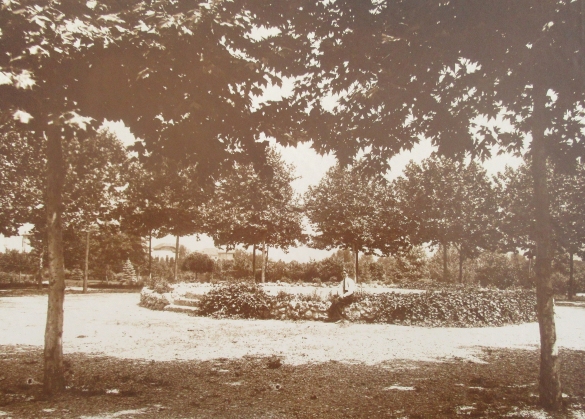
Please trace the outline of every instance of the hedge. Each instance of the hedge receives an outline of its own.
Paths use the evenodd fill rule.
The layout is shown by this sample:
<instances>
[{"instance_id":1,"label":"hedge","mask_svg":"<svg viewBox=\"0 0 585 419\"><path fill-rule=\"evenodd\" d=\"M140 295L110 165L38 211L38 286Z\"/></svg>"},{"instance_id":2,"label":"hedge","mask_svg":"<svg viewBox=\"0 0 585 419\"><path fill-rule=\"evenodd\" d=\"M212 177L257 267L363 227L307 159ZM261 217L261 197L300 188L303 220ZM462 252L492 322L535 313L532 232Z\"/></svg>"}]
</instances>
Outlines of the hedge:
<instances>
[{"instance_id":1,"label":"hedge","mask_svg":"<svg viewBox=\"0 0 585 419\"><path fill-rule=\"evenodd\" d=\"M457 290L429 291L418 293L399 293L391 292L375 294L357 293L355 301L344 310L349 319L356 322L381 323L438 327L477 327L498 326L536 321L536 299L534 291L522 289L505 290L464 288ZM259 285L244 283L216 286L200 299L198 315L226 318L270 319L293 320L326 320L329 302L315 295L289 294L282 292L275 296L268 295ZM141 293L141 305L156 309L164 309L165 302L169 305L172 301L168 293L162 294L146 289Z\"/></svg>"}]
</instances>

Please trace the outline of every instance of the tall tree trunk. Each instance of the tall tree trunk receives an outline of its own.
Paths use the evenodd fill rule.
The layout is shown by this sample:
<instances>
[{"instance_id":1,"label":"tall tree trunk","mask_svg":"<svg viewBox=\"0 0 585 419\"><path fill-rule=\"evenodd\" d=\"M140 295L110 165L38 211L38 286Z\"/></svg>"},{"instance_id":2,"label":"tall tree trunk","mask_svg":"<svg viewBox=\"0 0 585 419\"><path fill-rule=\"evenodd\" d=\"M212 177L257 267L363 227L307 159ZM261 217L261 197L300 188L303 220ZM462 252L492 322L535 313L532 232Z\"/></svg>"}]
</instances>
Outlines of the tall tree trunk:
<instances>
[{"instance_id":1,"label":"tall tree trunk","mask_svg":"<svg viewBox=\"0 0 585 419\"><path fill-rule=\"evenodd\" d=\"M359 273L359 252L355 246L354 245L355 261L355 280L356 284L358 283Z\"/></svg>"},{"instance_id":2,"label":"tall tree trunk","mask_svg":"<svg viewBox=\"0 0 585 419\"><path fill-rule=\"evenodd\" d=\"M442 245L443 255L443 282L448 282L449 275L448 266L448 246L445 244Z\"/></svg>"},{"instance_id":3,"label":"tall tree trunk","mask_svg":"<svg viewBox=\"0 0 585 419\"><path fill-rule=\"evenodd\" d=\"M83 293L87 293L88 285L88 273L89 259L90 237L90 232L89 228L88 228L86 236L86 247L85 262L85 266L83 284Z\"/></svg>"},{"instance_id":4,"label":"tall tree trunk","mask_svg":"<svg viewBox=\"0 0 585 419\"><path fill-rule=\"evenodd\" d=\"M179 251L179 235L176 236L176 241L174 270L174 282L177 283L178 277L178 271Z\"/></svg>"},{"instance_id":5,"label":"tall tree trunk","mask_svg":"<svg viewBox=\"0 0 585 419\"><path fill-rule=\"evenodd\" d=\"M574 294L574 253L570 251L570 261L569 259L570 265L569 280L567 294L569 300L573 300Z\"/></svg>"},{"instance_id":6,"label":"tall tree trunk","mask_svg":"<svg viewBox=\"0 0 585 419\"><path fill-rule=\"evenodd\" d=\"M536 257L535 266L535 271L537 290L537 310L540 332L541 350L539 388L539 399L544 408L558 410L562 405L562 399L560 375L560 361L558 353L554 312L554 298L551 271L552 254L551 247L551 223L549 197L547 186L547 156L545 132L547 90L535 84L533 88L532 139L532 175L534 184L535 228Z\"/></svg>"},{"instance_id":7,"label":"tall tree trunk","mask_svg":"<svg viewBox=\"0 0 585 419\"><path fill-rule=\"evenodd\" d=\"M463 265L464 259L463 254L463 250L462 246L460 246L459 251L459 283L463 284Z\"/></svg>"},{"instance_id":8,"label":"tall tree trunk","mask_svg":"<svg viewBox=\"0 0 585 419\"><path fill-rule=\"evenodd\" d=\"M149 282L152 280L152 228L149 232L149 245L148 262Z\"/></svg>"},{"instance_id":9,"label":"tall tree trunk","mask_svg":"<svg viewBox=\"0 0 585 419\"><path fill-rule=\"evenodd\" d=\"M63 364L63 353L62 342L64 310L63 312L65 282L62 232L62 193L66 171L63 157L61 141L61 131L55 127L48 133L47 142L47 186L46 195L48 258L50 275L49 284L47 319L45 333L44 362L44 392L49 395L62 392L65 387Z\"/></svg>"},{"instance_id":10,"label":"tall tree trunk","mask_svg":"<svg viewBox=\"0 0 585 419\"><path fill-rule=\"evenodd\" d=\"M261 282L264 283L265 283L265 271L266 267L265 264L266 250L266 246L265 241L262 245L262 256L261 275Z\"/></svg>"},{"instance_id":11,"label":"tall tree trunk","mask_svg":"<svg viewBox=\"0 0 585 419\"><path fill-rule=\"evenodd\" d=\"M266 267L266 271L267 271L268 261L268 255L269 247L270 246L266 245L265 262L264 262Z\"/></svg>"},{"instance_id":12,"label":"tall tree trunk","mask_svg":"<svg viewBox=\"0 0 585 419\"><path fill-rule=\"evenodd\" d=\"M253 245L252 265L253 277L253 281L256 282L256 266L255 262L256 262L255 256L256 252L256 244Z\"/></svg>"}]
</instances>

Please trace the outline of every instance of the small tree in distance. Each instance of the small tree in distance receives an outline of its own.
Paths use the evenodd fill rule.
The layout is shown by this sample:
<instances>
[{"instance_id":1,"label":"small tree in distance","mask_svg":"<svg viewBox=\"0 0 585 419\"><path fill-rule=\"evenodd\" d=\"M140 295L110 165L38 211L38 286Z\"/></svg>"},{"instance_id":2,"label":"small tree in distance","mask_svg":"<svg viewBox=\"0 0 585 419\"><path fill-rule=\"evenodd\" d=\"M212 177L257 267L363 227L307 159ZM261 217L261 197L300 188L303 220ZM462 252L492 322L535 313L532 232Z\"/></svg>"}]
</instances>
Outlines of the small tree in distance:
<instances>
[{"instance_id":1,"label":"small tree in distance","mask_svg":"<svg viewBox=\"0 0 585 419\"><path fill-rule=\"evenodd\" d=\"M197 274L202 273L206 273L213 272L214 266L214 261L207 255L197 252L188 254L181 263L181 269L184 271L194 272L196 276L195 277L197 280Z\"/></svg>"},{"instance_id":2,"label":"small tree in distance","mask_svg":"<svg viewBox=\"0 0 585 419\"><path fill-rule=\"evenodd\" d=\"M134 284L137 282L137 278L136 273L134 267L129 259L128 258L124 265L123 270L123 279L126 284Z\"/></svg>"}]
</instances>

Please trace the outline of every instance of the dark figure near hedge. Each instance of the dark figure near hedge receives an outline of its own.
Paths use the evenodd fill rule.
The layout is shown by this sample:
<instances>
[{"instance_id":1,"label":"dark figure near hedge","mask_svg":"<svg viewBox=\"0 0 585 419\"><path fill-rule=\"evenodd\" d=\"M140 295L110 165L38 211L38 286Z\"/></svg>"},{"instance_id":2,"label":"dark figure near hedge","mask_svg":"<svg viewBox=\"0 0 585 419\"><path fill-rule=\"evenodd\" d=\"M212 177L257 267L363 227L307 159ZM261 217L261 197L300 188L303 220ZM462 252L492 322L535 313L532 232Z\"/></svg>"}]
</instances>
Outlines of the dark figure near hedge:
<instances>
[{"instance_id":1,"label":"dark figure near hedge","mask_svg":"<svg viewBox=\"0 0 585 419\"><path fill-rule=\"evenodd\" d=\"M333 297L333 300L327 312L328 316L327 322L339 322L343 320L347 320L347 317L344 313L344 309L351 304L354 300L355 283L353 279L348 276L346 271L344 268L343 273L344 278L340 283L337 295Z\"/></svg>"}]
</instances>

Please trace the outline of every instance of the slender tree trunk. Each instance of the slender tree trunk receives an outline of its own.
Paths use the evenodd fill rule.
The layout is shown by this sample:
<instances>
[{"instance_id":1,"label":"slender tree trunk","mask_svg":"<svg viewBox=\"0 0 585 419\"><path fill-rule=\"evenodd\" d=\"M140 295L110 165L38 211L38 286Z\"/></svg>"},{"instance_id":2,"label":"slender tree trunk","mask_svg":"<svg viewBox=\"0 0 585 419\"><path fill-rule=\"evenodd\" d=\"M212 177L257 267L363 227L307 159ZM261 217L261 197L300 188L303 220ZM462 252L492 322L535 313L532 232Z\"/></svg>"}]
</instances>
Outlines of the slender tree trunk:
<instances>
[{"instance_id":1,"label":"slender tree trunk","mask_svg":"<svg viewBox=\"0 0 585 419\"><path fill-rule=\"evenodd\" d=\"M262 256L261 275L261 282L264 283L265 283L265 271L266 267L265 265L266 249L266 245L264 242L262 245Z\"/></svg>"},{"instance_id":2,"label":"slender tree trunk","mask_svg":"<svg viewBox=\"0 0 585 419\"><path fill-rule=\"evenodd\" d=\"M567 294L569 300L573 300L574 294L574 253L570 251L570 261L569 259L570 265L569 280Z\"/></svg>"},{"instance_id":3,"label":"slender tree trunk","mask_svg":"<svg viewBox=\"0 0 585 419\"><path fill-rule=\"evenodd\" d=\"M554 312L554 299L552 279L550 274L552 258L551 243L551 223L549 197L547 186L547 156L545 132L546 90L535 84L533 88L532 139L532 175L534 184L535 228L536 257L535 266L535 271L537 290L537 310L540 332L541 350L539 388L539 399L544 408L559 410L562 405L562 399L560 375L560 361L558 353Z\"/></svg>"},{"instance_id":4,"label":"slender tree trunk","mask_svg":"<svg viewBox=\"0 0 585 419\"><path fill-rule=\"evenodd\" d=\"M268 261L268 253L269 247L270 246L266 245L265 262L264 261L266 268L265 267L267 273Z\"/></svg>"},{"instance_id":5,"label":"slender tree trunk","mask_svg":"<svg viewBox=\"0 0 585 419\"><path fill-rule=\"evenodd\" d=\"M177 235L176 238L175 260L174 267L174 282L177 283L178 277L178 271L179 251L179 235Z\"/></svg>"},{"instance_id":6,"label":"slender tree trunk","mask_svg":"<svg viewBox=\"0 0 585 419\"><path fill-rule=\"evenodd\" d=\"M88 273L89 259L90 237L90 231L88 228L86 236L86 247L85 262L85 266L83 284L83 293L87 293L88 285Z\"/></svg>"},{"instance_id":7,"label":"slender tree trunk","mask_svg":"<svg viewBox=\"0 0 585 419\"><path fill-rule=\"evenodd\" d=\"M448 266L448 246L445 244L442 245L443 253L443 280L444 282L448 282L449 275Z\"/></svg>"},{"instance_id":8,"label":"slender tree trunk","mask_svg":"<svg viewBox=\"0 0 585 419\"><path fill-rule=\"evenodd\" d=\"M153 280L152 279L152 230L150 230L149 233L149 248L148 261L148 265L149 281Z\"/></svg>"},{"instance_id":9,"label":"slender tree trunk","mask_svg":"<svg viewBox=\"0 0 585 419\"><path fill-rule=\"evenodd\" d=\"M463 250L462 245L459 249L459 283L463 284L463 265L464 259L463 254Z\"/></svg>"},{"instance_id":10,"label":"slender tree trunk","mask_svg":"<svg viewBox=\"0 0 585 419\"><path fill-rule=\"evenodd\" d=\"M49 395L61 392L65 389L63 362L63 353L62 342L64 313L63 309L64 299L65 281L61 215L62 211L62 193L66 172L62 151L60 130L54 128L48 133L47 144L47 185L46 196L48 256L50 277L49 284L47 319L45 334L44 361L44 392Z\"/></svg>"},{"instance_id":11,"label":"slender tree trunk","mask_svg":"<svg viewBox=\"0 0 585 419\"><path fill-rule=\"evenodd\" d=\"M355 260L355 280L356 284L358 283L359 273L359 251L354 246Z\"/></svg>"},{"instance_id":12,"label":"slender tree trunk","mask_svg":"<svg viewBox=\"0 0 585 419\"><path fill-rule=\"evenodd\" d=\"M253 277L253 281L256 282L256 266L255 262L256 262L255 256L256 252L256 244L253 245L252 265Z\"/></svg>"}]
</instances>

